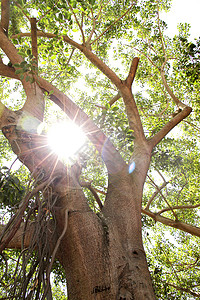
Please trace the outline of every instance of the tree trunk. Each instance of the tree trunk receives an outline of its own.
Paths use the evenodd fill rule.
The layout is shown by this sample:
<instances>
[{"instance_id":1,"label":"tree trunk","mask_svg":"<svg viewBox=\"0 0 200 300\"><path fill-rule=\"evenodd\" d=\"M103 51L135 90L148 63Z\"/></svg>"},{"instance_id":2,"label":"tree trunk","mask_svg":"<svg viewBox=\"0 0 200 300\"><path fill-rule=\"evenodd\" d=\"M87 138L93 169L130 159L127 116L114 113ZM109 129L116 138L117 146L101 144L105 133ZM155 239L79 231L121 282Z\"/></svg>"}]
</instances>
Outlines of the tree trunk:
<instances>
[{"instance_id":1,"label":"tree trunk","mask_svg":"<svg viewBox=\"0 0 200 300\"><path fill-rule=\"evenodd\" d=\"M143 176L134 184L135 174L129 174L127 170L122 170L121 173L109 175L109 186L104 208L101 213L97 215L89 209L69 211L68 228L65 236L63 239L58 252L58 258L65 269L67 281L69 300L113 299L140 300L155 299L154 293L143 247L141 228L141 214L140 210L143 184ZM61 232L65 221L60 212L56 215L59 221L59 232ZM149 158L144 163L149 164ZM79 194L79 199L85 195ZM62 200L68 202L66 198Z\"/></svg>"},{"instance_id":2,"label":"tree trunk","mask_svg":"<svg viewBox=\"0 0 200 300\"><path fill-rule=\"evenodd\" d=\"M134 215L132 220L123 223L126 218L120 215L117 222L108 215L104 218L103 214L95 215L91 210L86 211L69 211L68 227L67 232L61 243L58 254L58 258L65 269L67 281L69 298L71 300L76 300L83 299L87 300L98 299L128 299L139 299L137 300L155 299L142 242L141 233L141 229L138 225L141 221L134 220ZM60 232L64 225L60 222ZM122 193L126 194L125 190L121 189ZM122 197L117 200L123 201ZM57 218L61 221L61 216ZM121 235L124 231L124 236Z\"/></svg>"},{"instance_id":3,"label":"tree trunk","mask_svg":"<svg viewBox=\"0 0 200 300\"><path fill-rule=\"evenodd\" d=\"M56 162L56 158L49 154L45 138L24 132L13 125L2 128L3 132L10 142L13 150L29 169L36 179L43 172L43 180L50 177L55 178L51 185L53 195L57 195L57 201L54 206L54 213L57 225L56 230L57 240L61 235L68 221L67 230L62 239L56 256L65 269L69 300L95 300L99 299L118 300L123 299L130 300L155 299L142 242L141 223L141 203L144 180L149 166L150 158L150 150L143 151L144 146L136 148L134 159L136 167L133 173L129 175L128 166L109 175L109 185L104 207L101 213L97 215L90 209L79 182L75 168L68 169L60 163ZM68 217L66 221L66 212Z\"/></svg>"}]
</instances>

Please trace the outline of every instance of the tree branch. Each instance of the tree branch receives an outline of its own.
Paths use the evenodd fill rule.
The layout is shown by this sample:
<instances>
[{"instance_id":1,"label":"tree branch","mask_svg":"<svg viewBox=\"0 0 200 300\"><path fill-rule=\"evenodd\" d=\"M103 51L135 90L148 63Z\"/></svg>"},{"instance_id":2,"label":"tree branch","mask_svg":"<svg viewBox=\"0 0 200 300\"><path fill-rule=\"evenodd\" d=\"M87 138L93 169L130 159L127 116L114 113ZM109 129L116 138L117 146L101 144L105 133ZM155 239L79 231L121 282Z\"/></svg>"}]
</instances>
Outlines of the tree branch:
<instances>
[{"instance_id":1,"label":"tree branch","mask_svg":"<svg viewBox=\"0 0 200 300\"><path fill-rule=\"evenodd\" d=\"M198 297L199 299L200 295L200 294L192 291L190 289L181 287L179 286L173 285L175 284L168 283L168 284L176 289L181 291L184 292L188 293L195 297Z\"/></svg>"},{"instance_id":2,"label":"tree branch","mask_svg":"<svg viewBox=\"0 0 200 300\"><path fill-rule=\"evenodd\" d=\"M102 32L97 38L90 43L91 46L93 44L102 37L108 30L120 20L132 9L133 5L135 5L135 3L132 3L132 4L126 12L116 20Z\"/></svg>"},{"instance_id":3,"label":"tree branch","mask_svg":"<svg viewBox=\"0 0 200 300\"><path fill-rule=\"evenodd\" d=\"M148 210L142 209L142 213L146 215L147 215L155 220L156 223L157 221L168 226L181 230L195 236L200 237L200 228L198 227L193 226L176 220L175 222L174 220L158 215L156 214L158 213L154 213Z\"/></svg>"},{"instance_id":4,"label":"tree branch","mask_svg":"<svg viewBox=\"0 0 200 300\"><path fill-rule=\"evenodd\" d=\"M178 210L181 209L179 210L184 209L194 209L200 207L200 204L195 204L197 205L185 205L175 206L171 207L173 208L174 211L174 209ZM164 208L156 213L159 215L160 215L165 212L170 210L170 208Z\"/></svg>"},{"instance_id":5,"label":"tree branch","mask_svg":"<svg viewBox=\"0 0 200 300\"><path fill-rule=\"evenodd\" d=\"M10 67L2 63L0 63L0 76L8 77L11 78L15 79L20 80L18 75L14 73L16 72L15 71L14 67Z\"/></svg>"},{"instance_id":6,"label":"tree branch","mask_svg":"<svg viewBox=\"0 0 200 300\"><path fill-rule=\"evenodd\" d=\"M82 27L79 22L73 9L73 8L68 0L67 1L67 2L71 11L74 16L76 22L81 32L82 37L83 41L84 46L85 44L85 38L84 33Z\"/></svg>"},{"instance_id":7,"label":"tree branch","mask_svg":"<svg viewBox=\"0 0 200 300\"><path fill-rule=\"evenodd\" d=\"M32 54L34 57L36 64L37 67L38 63L38 56L37 41L37 31L36 18L32 18L30 19L31 27L31 33L32 49Z\"/></svg>"},{"instance_id":8,"label":"tree branch","mask_svg":"<svg viewBox=\"0 0 200 300\"><path fill-rule=\"evenodd\" d=\"M133 81L134 80L138 65L139 61L139 58L137 57L135 57L132 61L129 73L127 79L125 81L128 87L131 88Z\"/></svg>"},{"instance_id":9,"label":"tree branch","mask_svg":"<svg viewBox=\"0 0 200 300\"><path fill-rule=\"evenodd\" d=\"M148 141L149 144L151 145L152 149L170 132L173 128L185 118L191 113L192 109L192 108L187 106L181 111L173 118L166 124L165 124L163 128Z\"/></svg>"},{"instance_id":10,"label":"tree branch","mask_svg":"<svg viewBox=\"0 0 200 300\"><path fill-rule=\"evenodd\" d=\"M17 231L10 241L9 242L6 247L12 249L20 249L22 248L22 238L24 234L25 226L24 222L23 224L22 222L21 224ZM31 223L27 226L26 224L26 230L24 240L24 245L23 245L26 249L29 246L31 239L32 236L34 231L34 225L35 224ZM2 235L2 234L5 229L6 225L0 225L0 235Z\"/></svg>"},{"instance_id":11,"label":"tree branch","mask_svg":"<svg viewBox=\"0 0 200 300\"><path fill-rule=\"evenodd\" d=\"M91 182L80 182L81 186L84 187L88 188L90 190L94 197L100 209L101 211L103 207L103 205L97 193L95 188L92 187Z\"/></svg>"},{"instance_id":12,"label":"tree branch","mask_svg":"<svg viewBox=\"0 0 200 300\"><path fill-rule=\"evenodd\" d=\"M160 191L170 182L165 182L159 187L160 188L156 190L151 197L148 202L145 208L145 210L149 210L151 204L155 198L159 193L159 191Z\"/></svg>"},{"instance_id":13,"label":"tree branch","mask_svg":"<svg viewBox=\"0 0 200 300\"><path fill-rule=\"evenodd\" d=\"M8 0L1 0L1 26L5 32L6 36L8 36L9 21L10 9L10 1Z\"/></svg>"},{"instance_id":14,"label":"tree branch","mask_svg":"<svg viewBox=\"0 0 200 300\"><path fill-rule=\"evenodd\" d=\"M158 186L150 177L150 176L147 175L147 176L152 183L156 188L158 192L162 197L168 206L169 208L172 212L176 220L177 220L177 216L173 210L173 208L169 203L166 198L161 191L161 190Z\"/></svg>"}]
</instances>

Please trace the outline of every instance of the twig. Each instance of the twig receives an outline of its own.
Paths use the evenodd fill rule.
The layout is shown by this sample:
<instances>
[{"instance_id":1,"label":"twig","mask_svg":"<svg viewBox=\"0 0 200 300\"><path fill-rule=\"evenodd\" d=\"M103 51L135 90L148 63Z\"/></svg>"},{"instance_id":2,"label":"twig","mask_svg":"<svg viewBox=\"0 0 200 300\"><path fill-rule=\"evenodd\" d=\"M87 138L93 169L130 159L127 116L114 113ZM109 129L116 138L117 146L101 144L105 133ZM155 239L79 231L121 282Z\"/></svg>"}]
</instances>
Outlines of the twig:
<instances>
[{"instance_id":1,"label":"twig","mask_svg":"<svg viewBox=\"0 0 200 300\"><path fill-rule=\"evenodd\" d=\"M168 206L169 208L172 212L176 220L178 219L177 216L174 211L172 207L169 203L166 198L163 194L160 189L155 182L151 179L149 175L146 176L149 178L150 182L151 181L158 191Z\"/></svg>"},{"instance_id":2,"label":"twig","mask_svg":"<svg viewBox=\"0 0 200 300\"><path fill-rule=\"evenodd\" d=\"M67 62L66 65L68 65L74 53L75 49L76 48L72 47L72 50ZM51 83L62 74L63 71L61 71L49 82Z\"/></svg>"},{"instance_id":3,"label":"twig","mask_svg":"<svg viewBox=\"0 0 200 300\"><path fill-rule=\"evenodd\" d=\"M120 17L116 20L102 32L97 38L93 40L90 44L91 45L93 44L103 36L110 28L120 20L131 10L135 3L133 3L127 11Z\"/></svg>"},{"instance_id":4,"label":"twig","mask_svg":"<svg viewBox=\"0 0 200 300\"><path fill-rule=\"evenodd\" d=\"M176 286L176 285L169 283L168 284L176 289L180 290L181 291L187 292L187 293L191 294L191 295L199 298L200 296L200 294L198 294L194 292L193 292L190 290L186 288Z\"/></svg>"},{"instance_id":5,"label":"twig","mask_svg":"<svg viewBox=\"0 0 200 300\"><path fill-rule=\"evenodd\" d=\"M67 0L66 0L72 13L73 13L75 20L81 32L81 34L83 39L83 43L85 46L85 38L84 33L82 27L79 22L76 16L76 14L75 14L73 9L69 1Z\"/></svg>"},{"instance_id":6,"label":"twig","mask_svg":"<svg viewBox=\"0 0 200 300\"><path fill-rule=\"evenodd\" d=\"M21 6L20 4L19 4L15 1L14 0L15 5L19 8L20 8L25 17L30 21L30 17L26 14L24 10Z\"/></svg>"},{"instance_id":7,"label":"twig","mask_svg":"<svg viewBox=\"0 0 200 300\"><path fill-rule=\"evenodd\" d=\"M161 40L162 48L164 55L166 61L167 58L165 49L164 42L162 32L160 27L160 23L159 10L159 0L157 0L157 15L158 27Z\"/></svg>"},{"instance_id":8,"label":"twig","mask_svg":"<svg viewBox=\"0 0 200 300\"><path fill-rule=\"evenodd\" d=\"M41 18L37 20L37 23L43 19L54 7L55 6L56 6L59 0L57 0L55 4L54 3L53 7L48 10Z\"/></svg>"},{"instance_id":9,"label":"twig","mask_svg":"<svg viewBox=\"0 0 200 300\"><path fill-rule=\"evenodd\" d=\"M197 205L188 205L174 206L172 207L174 211L176 208L177 210L180 209L180 210L183 209L194 209L200 207L200 204L195 204ZM164 208L156 213L159 215L160 215L165 212L171 210L171 208Z\"/></svg>"},{"instance_id":10,"label":"twig","mask_svg":"<svg viewBox=\"0 0 200 300\"><path fill-rule=\"evenodd\" d=\"M164 182L159 188L159 190L157 189L153 194L149 200L145 208L145 210L149 210L151 204L157 195L158 195L159 191L161 191L169 182Z\"/></svg>"}]
</instances>

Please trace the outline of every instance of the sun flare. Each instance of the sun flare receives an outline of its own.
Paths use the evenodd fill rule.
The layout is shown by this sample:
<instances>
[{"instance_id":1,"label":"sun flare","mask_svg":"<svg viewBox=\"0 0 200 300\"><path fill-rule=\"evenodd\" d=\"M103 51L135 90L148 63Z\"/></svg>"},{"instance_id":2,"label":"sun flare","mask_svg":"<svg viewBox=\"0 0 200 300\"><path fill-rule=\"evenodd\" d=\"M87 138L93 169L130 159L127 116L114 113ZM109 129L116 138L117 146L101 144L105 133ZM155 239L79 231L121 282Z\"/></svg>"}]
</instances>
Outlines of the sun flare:
<instances>
[{"instance_id":1,"label":"sun flare","mask_svg":"<svg viewBox=\"0 0 200 300\"><path fill-rule=\"evenodd\" d=\"M61 160L68 161L74 157L84 145L86 141L86 137L82 130L76 124L71 121L64 121L55 124L51 126L48 132L48 143L53 152L55 152Z\"/></svg>"}]
</instances>

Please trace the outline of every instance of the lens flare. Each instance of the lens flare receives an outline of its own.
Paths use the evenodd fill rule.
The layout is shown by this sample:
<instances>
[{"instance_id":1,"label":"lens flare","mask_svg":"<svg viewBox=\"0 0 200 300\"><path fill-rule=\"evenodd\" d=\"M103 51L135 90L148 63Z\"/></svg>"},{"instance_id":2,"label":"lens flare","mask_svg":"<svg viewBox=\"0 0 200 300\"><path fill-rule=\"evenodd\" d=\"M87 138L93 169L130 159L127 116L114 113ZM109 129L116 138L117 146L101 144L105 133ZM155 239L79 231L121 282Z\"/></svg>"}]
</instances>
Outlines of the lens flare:
<instances>
[{"instance_id":1,"label":"lens flare","mask_svg":"<svg viewBox=\"0 0 200 300\"><path fill-rule=\"evenodd\" d=\"M136 166L134 161L132 161L129 166L129 174L130 174L135 170L135 166Z\"/></svg>"},{"instance_id":2,"label":"lens flare","mask_svg":"<svg viewBox=\"0 0 200 300\"><path fill-rule=\"evenodd\" d=\"M86 137L84 133L82 131L77 125L70 121L65 121L67 122L60 122L55 124L49 129L48 134L48 143L53 152L54 152L58 155L59 159L66 161L69 161L69 159L76 155L84 145L86 141Z\"/></svg>"}]
</instances>

